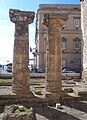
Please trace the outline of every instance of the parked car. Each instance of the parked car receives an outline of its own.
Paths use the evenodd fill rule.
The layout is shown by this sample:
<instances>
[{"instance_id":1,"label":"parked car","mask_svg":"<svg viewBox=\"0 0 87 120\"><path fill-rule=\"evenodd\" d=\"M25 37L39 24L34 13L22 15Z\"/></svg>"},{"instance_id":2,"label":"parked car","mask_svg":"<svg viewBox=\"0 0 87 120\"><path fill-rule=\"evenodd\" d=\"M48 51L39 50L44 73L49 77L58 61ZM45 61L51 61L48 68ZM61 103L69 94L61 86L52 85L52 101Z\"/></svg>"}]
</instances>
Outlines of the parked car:
<instances>
[{"instance_id":1,"label":"parked car","mask_svg":"<svg viewBox=\"0 0 87 120\"><path fill-rule=\"evenodd\" d=\"M31 68L30 71L32 73L37 73L37 68Z\"/></svg>"},{"instance_id":2,"label":"parked car","mask_svg":"<svg viewBox=\"0 0 87 120\"><path fill-rule=\"evenodd\" d=\"M81 76L81 74L77 72L77 71L72 68L68 67L64 67L62 70L62 77L63 79L67 79L80 78Z\"/></svg>"},{"instance_id":3,"label":"parked car","mask_svg":"<svg viewBox=\"0 0 87 120\"><path fill-rule=\"evenodd\" d=\"M68 67L64 67L62 70L62 73L69 73L76 72L76 70L72 68Z\"/></svg>"},{"instance_id":4,"label":"parked car","mask_svg":"<svg viewBox=\"0 0 87 120\"><path fill-rule=\"evenodd\" d=\"M7 67L7 72L12 72L12 63L10 63L6 65Z\"/></svg>"},{"instance_id":5,"label":"parked car","mask_svg":"<svg viewBox=\"0 0 87 120\"><path fill-rule=\"evenodd\" d=\"M37 73L45 73L45 69L39 69L38 68Z\"/></svg>"},{"instance_id":6,"label":"parked car","mask_svg":"<svg viewBox=\"0 0 87 120\"><path fill-rule=\"evenodd\" d=\"M10 66L11 67L7 67L7 72L12 72L12 67Z\"/></svg>"}]
</instances>

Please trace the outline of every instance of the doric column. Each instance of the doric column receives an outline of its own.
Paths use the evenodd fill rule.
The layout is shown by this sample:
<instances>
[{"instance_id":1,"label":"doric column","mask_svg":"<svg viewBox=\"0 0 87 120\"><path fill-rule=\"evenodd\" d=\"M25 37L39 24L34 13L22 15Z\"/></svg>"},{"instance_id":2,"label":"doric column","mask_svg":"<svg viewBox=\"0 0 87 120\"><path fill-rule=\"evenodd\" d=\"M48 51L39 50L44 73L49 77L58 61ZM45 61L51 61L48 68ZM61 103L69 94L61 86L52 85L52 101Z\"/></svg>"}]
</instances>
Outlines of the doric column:
<instances>
[{"instance_id":1,"label":"doric column","mask_svg":"<svg viewBox=\"0 0 87 120\"><path fill-rule=\"evenodd\" d=\"M82 43L82 79L87 82L87 0L81 0L81 22L82 36L82 40L83 38Z\"/></svg>"},{"instance_id":2,"label":"doric column","mask_svg":"<svg viewBox=\"0 0 87 120\"><path fill-rule=\"evenodd\" d=\"M50 99L56 101L54 100L58 100L60 99L62 83L61 81L62 77L61 64L61 54L62 56L61 51L61 28L65 23L65 22L68 18L69 17L65 14L45 14L44 17L43 24L47 26L48 31L47 36L46 51L46 93L47 91L46 97L48 97Z\"/></svg>"},{"instance_id":3,"label":"doric column","mask_svg":"<svg viewBox=\"0 0 87 120\"><path fill-rule=\"evenodd\" d=\"M28 65L29 61L29 37L28 28L28 24L31 24L33 22L34 16L35 13L33 12L28 12L12 9L10 9L9 12L9 14L11 22L15 23L15 28L14 43L13 59L13 75L12 80L13 78L12 87L12 91L17 94L29 94L30 90L30 86L29 81L30 78Z\"/></svg>"}]
</instances>

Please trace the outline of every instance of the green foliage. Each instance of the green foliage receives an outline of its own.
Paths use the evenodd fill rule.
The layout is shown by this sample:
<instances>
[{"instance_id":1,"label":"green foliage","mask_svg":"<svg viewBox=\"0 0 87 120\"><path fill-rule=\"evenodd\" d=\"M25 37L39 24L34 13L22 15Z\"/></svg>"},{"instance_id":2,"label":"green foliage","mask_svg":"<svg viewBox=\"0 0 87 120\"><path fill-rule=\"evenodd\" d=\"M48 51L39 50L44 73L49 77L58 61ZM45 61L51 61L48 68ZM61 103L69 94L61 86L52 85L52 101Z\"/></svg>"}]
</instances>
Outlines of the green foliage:
<instances>
[{"instance_id":1,"label":"green foliage","mask_svg":"<svg viewBox=\"0 0 87 120\"><path fill-rule=\"evenodd\" d=\"M29 111L31 110L26 107L25 106L23 110L16 109L15 112L15 113L26 112L31 112Z\"/></svg>"},{"instance_id":2,"label":"green foliage","mask_svg":"<svg viewBox=\"0 0 87 120\"><path fill-rule=\"evenodd\" d=\"M0 85L11 85L12 81L12 79L0 79Z\"/></svg>"},{"instance_id":3,"label":"green foliage","mask_svg":"<svg viewBox=\"0 0 87 120\"><path fill-rule=\"evenodd\" d=\"M11 82L13 80L11 79L0 79L0 82Z\"/></svg>"},{"instance_id":4,"label":"green foliage","mask_svg":"<svg viewBox=\"0 0 87 120\"><path fill-rule=\"evenodd\" d=\"M37 87L39 88L35 88L35 91L42 91L43 88Z\"/></svg>"}]
</instances>

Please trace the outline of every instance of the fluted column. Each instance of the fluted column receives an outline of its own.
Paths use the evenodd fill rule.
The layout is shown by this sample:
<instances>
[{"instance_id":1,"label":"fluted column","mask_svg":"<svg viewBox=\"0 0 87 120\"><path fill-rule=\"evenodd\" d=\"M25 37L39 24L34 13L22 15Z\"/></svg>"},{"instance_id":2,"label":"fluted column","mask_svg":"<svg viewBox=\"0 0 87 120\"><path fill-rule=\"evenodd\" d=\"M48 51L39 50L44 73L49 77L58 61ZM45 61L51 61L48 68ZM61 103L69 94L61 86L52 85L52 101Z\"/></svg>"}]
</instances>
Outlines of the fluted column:
<instances>
[{"instance_id":1,"label":"fluted column","mask_svg":"<svg viewBox=\"0 0 87 120\"><path fill-rule=\"evenodd\" d=\"M82 78L86 83L87 81L87 0L81 0L81 22L82 36Z\"/></svg>"},{"instance_id":2,"label":"fluted column","mask_svg":"<svg viewBox=\"0 0 87 120\"><path fill-rule=\"evenodd\" d=\"M13 59L13 75L12 80L13 78L12 87L12 91L17 94L29 94L30 92L30 86L29 82L30 78L28 65L29 61L29 37L28 28L28 24L31 24L33 22L34 16L34 12L28 12L12 9L10 9L9 12L9 14L11 22L15 23L15 28L14 43Z\"/></svg>"},{"instance_id":3,"label":"fluted column","mask_svg":"<svg viewBox=\"0 0 87 120\"><path fill-rule=\"evenodd\" d=\"M48 97L50 99L56 101L54 100L58 100L60 99L61 91L62 84L61 80L62 78L61 63L61 28L65 23L65 22L67 19L68 18L66 14L45 14L44 17L43 24L47 26L48 31L47 36L46 51L46 93L47 91L46 97Z\"/></svg>"}]
</instances>

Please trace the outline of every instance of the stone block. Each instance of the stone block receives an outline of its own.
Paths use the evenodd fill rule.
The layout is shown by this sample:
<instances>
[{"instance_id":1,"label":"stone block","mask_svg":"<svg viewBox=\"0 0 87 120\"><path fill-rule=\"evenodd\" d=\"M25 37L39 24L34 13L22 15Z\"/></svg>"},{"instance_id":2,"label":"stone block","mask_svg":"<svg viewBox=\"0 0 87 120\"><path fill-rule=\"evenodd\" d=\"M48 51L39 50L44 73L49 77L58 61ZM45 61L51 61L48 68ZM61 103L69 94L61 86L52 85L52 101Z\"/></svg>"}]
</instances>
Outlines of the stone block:
<instances>
[{"instance_id":1,"label":"stone block","mask_svg":"<svg viewBox=\"0 0 87 120\"><path fill-rule=\"evenodd\" d=\"M32 110L31 109L30 110L27 108L27 110L24 109L24 111L21 111L19 110L19 105L12 105L5 108L4 115L3 115L3 120L33 120L33 119L36 119L36 117L35 114L32 108ZM19 112L16 112L17 109ZM24 108L26 108L24 107Z\"/></svg>"}]
</instances>

